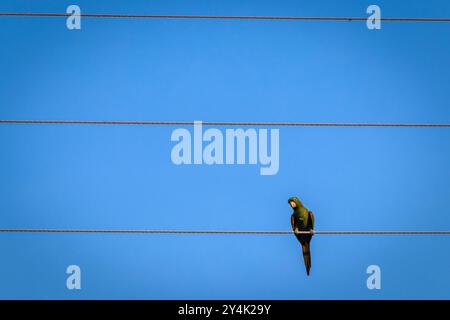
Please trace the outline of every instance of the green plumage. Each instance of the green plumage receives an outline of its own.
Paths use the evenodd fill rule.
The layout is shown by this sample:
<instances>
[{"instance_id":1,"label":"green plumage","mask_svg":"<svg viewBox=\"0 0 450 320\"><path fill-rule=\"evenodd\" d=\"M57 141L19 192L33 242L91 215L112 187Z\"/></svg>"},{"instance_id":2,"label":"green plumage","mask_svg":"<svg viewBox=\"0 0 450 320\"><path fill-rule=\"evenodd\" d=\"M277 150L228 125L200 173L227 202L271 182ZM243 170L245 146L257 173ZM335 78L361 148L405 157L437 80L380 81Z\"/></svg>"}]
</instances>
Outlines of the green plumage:
<instances>
[{"instance_id":1,"label":"green plumage","mask_svg":"<svg viewBox=\"0 0 450 320\"><path fill-rule=\"evenodd\" d=\"M314 217L313 213L306 208L299 199L295 197L290 197L288 202L293 208L293 212L291 218L291 225L296 237L301 244L304 261L306 269L308 275L310 274L311 264L310 242L312 238L313 234L298 234L297 231L310 231L314 229Z\"/></svg>"}]
</instances>

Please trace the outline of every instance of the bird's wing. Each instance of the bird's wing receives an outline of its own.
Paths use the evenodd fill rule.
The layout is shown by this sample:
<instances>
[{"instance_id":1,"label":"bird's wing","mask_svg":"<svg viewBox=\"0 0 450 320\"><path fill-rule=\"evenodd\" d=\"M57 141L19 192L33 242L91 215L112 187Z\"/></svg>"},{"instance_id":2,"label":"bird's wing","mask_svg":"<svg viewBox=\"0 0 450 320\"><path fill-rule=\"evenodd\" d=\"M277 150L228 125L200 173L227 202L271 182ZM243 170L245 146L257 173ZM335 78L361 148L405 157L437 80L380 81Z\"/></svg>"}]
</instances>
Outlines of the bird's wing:
<instances>
[{"instance_id":1,"label":"bird's wing","mask_svg":"<svg viewBox=\"0 0 450 320\"><path fill-rule=\"evenodd\" d=\"M315 219L313 214L310 210L309 212L309 219L311 223L310 222L311 229L315 229L314 228Z\"/></svg>"}]
</instances>

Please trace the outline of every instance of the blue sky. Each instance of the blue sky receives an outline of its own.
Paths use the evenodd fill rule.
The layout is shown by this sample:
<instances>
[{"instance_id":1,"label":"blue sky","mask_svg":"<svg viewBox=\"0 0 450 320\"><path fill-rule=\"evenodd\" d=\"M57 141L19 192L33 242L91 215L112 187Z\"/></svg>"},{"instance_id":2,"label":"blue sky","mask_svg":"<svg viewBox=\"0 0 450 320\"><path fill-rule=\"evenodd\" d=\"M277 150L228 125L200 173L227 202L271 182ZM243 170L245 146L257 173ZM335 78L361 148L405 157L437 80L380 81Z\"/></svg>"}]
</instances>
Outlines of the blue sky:
<instances>
[{"instance_id":1,"label":"blue sky","mask_svg":"<svg viewBox=\"0 0 450 320\"><path fill-rule=\"evenodd\" d=\"M384 23L380 31L369 31L363 22L297 22L158 20L113 20L83 19L81 31L67 31L64 18L1 18L0 23L0 119L36 119L230 121L450 122L450 59L450 25L437 23ZM286 199L295 194L315 213L317 230L450 230L450 153L448 128L280 128L280 170L276 176L260 176L258 166L175 166L170 159L172 131L178 127L0 125L0 226L15 228L220 229L289 230L291 210ZM0 239L0 298L117 299L405 299L450 299L450 236L315 236L312 243L312 276L306 277L298 241L292 236L29 234L1 234ZM365 16L367 5L379 4L385 17L450 17L449 1L238 1L16 1L3 0L0 11L63 12L69 4L79 4L83 12L171 14ZM74 263L82 269L82 291L67 291L65 269ZM366 289L366 268L373 263L382 267L382 290Z\"/></svg>"}]
</instances>

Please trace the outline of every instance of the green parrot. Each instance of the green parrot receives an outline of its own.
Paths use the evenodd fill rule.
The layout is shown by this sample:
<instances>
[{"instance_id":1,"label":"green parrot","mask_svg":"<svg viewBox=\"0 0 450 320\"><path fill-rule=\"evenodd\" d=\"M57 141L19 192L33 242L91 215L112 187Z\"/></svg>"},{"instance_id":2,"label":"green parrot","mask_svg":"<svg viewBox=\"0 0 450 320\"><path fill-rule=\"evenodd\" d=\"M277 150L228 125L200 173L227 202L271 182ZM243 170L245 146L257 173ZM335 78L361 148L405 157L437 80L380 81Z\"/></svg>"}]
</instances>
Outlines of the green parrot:
<instances>
[{"instance_id":1,"label":"green parrot","mask_svg":"<svg viewBox=\"0 0 450 320\"><path fill-rule=\"evenodd\" d=\"M303 206L302 202L296 197L292 197L288 199L288 202L293 209L293 213L291 217L291 225L294 232L298 240L301 244L302 248L303 256L307 274L309 277L311 266L310 242L314 234L298 234L297 231L310 231L314 229L314 217L313 213Z\"/></svg>"}]
</instances>

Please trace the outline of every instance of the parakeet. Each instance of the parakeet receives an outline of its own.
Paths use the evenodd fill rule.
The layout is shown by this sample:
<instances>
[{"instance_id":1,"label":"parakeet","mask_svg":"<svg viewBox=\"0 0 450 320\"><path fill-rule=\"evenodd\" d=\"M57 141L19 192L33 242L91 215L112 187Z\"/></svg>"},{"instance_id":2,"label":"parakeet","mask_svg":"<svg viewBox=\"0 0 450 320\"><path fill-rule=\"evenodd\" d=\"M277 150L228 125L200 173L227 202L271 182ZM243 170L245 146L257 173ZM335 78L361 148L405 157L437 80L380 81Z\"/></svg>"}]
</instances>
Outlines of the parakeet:
<instances>
[{"instance_id":1,"label":"parakeet","mask_svg":"<svg viewBox=\"0 0 450 320\"><path fill-rule=\"evenodd\" d=\"M310 231L314 229L314 217L313 213L303 206L302 202L296 197L292 197L288 199L288 202L293 209L293 213L291 217L291 222L292 228L299 242L301 243L303 256L307 274L309 276L311 267L311 263L310 242L314 234L298 234L297 231Z\"/></svg>"}]
</instances>

